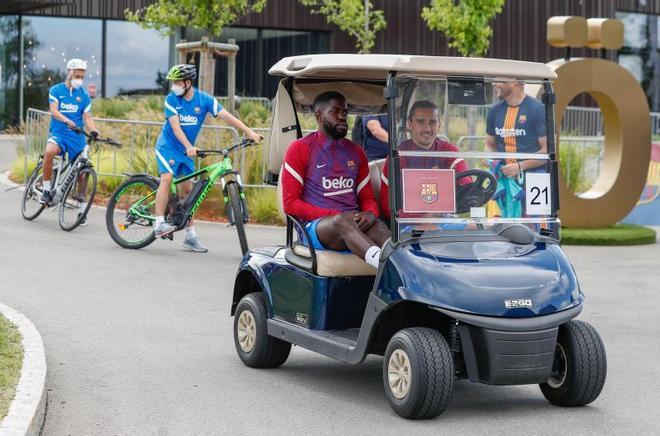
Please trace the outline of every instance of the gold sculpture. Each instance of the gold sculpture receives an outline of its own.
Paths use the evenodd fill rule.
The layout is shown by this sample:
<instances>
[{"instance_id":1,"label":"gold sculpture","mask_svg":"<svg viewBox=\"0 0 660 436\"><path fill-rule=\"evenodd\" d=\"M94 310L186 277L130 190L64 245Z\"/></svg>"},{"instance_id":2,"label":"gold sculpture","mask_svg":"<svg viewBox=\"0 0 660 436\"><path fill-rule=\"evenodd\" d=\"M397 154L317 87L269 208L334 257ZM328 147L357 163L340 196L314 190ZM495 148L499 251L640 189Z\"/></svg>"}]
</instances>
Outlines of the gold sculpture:
<instances>
[{"instance_id":1,"label":"gold sculpture","mask_svg":"<svg viewBox=\"0 0 660 436\"><path fill-rule=\"evenodd\" d=\"M583 228L602 228L616 224L631 212L635 206L645 186L650 159L651 140L650 113L645 93L632 74L619 65L608 60L595 58L571 58L552 61L548 64L557 72L558 78L554 83L557 100L556 108L557 114L556 132L558 149L560 142L559 132L565 109L573 98L582 93L587 93L595 99L601 109L605 132L605 151L598 178L588 191L578 196L566 185L564 179L560 177L561 220L565 226ZM623 45L623 25L619 20L605 19L593 19L585 20L581 17L553 17L548 20L548 42L555 47L577 47L576 42L584 36L584 44L595 49L616 49Z\"/></svg>"}]
</instances>

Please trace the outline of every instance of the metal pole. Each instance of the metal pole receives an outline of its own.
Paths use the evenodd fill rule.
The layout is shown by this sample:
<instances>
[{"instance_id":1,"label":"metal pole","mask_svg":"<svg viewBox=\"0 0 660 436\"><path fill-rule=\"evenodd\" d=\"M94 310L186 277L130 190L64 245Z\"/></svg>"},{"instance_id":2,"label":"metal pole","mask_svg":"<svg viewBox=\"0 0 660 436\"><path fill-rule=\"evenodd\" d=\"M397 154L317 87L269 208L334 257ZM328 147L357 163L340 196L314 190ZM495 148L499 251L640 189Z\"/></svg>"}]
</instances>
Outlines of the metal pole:
<instances>
[{"instance_id":1,"label":"metal pole","mask_svg":"<svg viewBox=\"0 0 660 436\"><path fill-rule=\"evenodd\" d=\"M23 21L23 17L21 14L19 17L19 81L19 115L18 117L19 123L22 123L24 119L24 86L25 82L24 53L24 42Z\"/></svg>"},{"instance_id":2,"label":"metal pole","mask_svg":"<svg viewBox=\"0 0 660 436\"><path fill-rule=\"evenodd\" d=\"M368 34L369 32L369 0L364 0L365 18L365 34Z\"/></svg>"},{"instance_id":3,"label":"metal pole","mask_svg":"<svg viewBox=\"0 0 660 436\"><path fill-rule=\"evenodd\" d=\"M236 53L232 53L228 58L228 75L227 77L228 82L227 90L228 88L229 110L231 114L236 114L235 100L236 84ZM235 39L229 39L227 43L234 45L236 43Z\"/></svg>"}]
</instances>

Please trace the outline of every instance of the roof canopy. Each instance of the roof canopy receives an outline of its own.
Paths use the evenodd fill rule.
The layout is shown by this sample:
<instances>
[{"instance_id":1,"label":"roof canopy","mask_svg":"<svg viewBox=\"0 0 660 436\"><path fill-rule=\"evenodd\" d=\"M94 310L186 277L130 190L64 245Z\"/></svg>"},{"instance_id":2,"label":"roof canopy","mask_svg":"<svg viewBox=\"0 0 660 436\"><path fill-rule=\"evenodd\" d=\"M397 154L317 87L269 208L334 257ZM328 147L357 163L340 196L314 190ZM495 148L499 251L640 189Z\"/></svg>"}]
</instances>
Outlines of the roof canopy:
<instances>
[{"instance_id":1,"label":"roof canopy","mask_svg":"<svg viewBox=\"0 0 660 436\"><path fill-rule=\"evenodd\" d=\"M283 58L269 70L269 74L277 76L287 76L306 79L363 80L384 81L390 71L423 75L490 77L495 78L533 80L556 79L556 74L552 69L544 64L521 61L497 59L423 56L407 55L351 54L322 54L318 55L306 55Z\"/></svg>"}]
</instances>

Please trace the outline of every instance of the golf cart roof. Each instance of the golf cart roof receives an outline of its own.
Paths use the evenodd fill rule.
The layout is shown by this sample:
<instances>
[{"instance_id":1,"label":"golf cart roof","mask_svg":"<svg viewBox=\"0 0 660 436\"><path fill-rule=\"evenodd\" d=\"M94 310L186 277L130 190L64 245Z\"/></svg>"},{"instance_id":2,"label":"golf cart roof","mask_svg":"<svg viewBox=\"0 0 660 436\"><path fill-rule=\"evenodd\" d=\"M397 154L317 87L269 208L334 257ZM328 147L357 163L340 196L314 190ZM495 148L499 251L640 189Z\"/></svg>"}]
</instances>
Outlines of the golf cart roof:
<instances>
[{"instance_id":1,"label":"golf cart roof","mask_svg":"<svg viewBox=\"0 0 660 436\"><path fill-rule=\"evenodd\" d=\"M429 56L376 54L319 54L295 56L283 58L269 70L269 75L294 77L299 79L384 81L390 71L419 75L465 76L529 80L555 80L556 74L551 68L544 64L523 61L496 59Z\"/></svg>"}]
</instances>

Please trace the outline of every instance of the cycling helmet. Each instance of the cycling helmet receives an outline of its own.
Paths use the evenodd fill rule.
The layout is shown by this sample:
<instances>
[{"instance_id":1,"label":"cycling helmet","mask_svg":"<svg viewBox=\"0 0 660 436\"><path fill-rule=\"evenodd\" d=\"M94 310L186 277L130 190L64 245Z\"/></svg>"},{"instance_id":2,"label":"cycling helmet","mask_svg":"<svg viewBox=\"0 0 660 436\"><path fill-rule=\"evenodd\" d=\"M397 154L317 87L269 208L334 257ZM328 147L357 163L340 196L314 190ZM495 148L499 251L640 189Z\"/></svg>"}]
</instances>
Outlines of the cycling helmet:
<instances>
[{"instance_id":1,"label":"cycling helmet","mask_svg":"<svg viewBox=\"0 0 660 436\"><path fill-rule=\"evenodd\" d=\"M197 77L197 73L195 65L189 64L180 64L172 67L169 71L166 77L167 80L193 80Z\"/></svg>"},{"instance_id":2,"label":"cycling helmet","mask_svg":"<svg viewBox=\"0 0 660 436\"><path fill-rule=\"evenodd\" d=\"M87 70L87 62L81 59L73 58L68 61L66 66L67 70Z\"/></svg>"}]
</instances>

